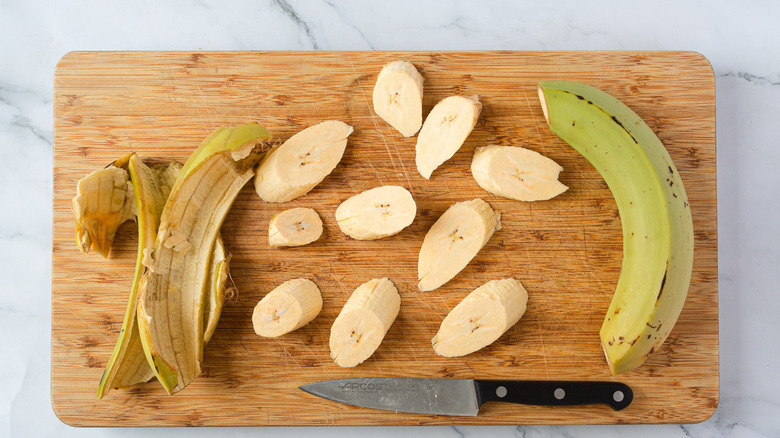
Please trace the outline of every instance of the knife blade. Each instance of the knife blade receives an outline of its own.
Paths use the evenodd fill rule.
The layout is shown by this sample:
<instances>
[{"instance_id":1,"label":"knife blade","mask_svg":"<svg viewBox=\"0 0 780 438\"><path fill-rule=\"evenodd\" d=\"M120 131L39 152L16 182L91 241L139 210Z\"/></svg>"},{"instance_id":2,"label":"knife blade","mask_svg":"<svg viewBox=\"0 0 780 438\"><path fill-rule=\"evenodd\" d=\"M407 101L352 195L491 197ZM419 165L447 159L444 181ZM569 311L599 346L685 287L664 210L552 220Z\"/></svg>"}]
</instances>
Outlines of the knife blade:
<instances>
[{"instance_id":1,"label":"knife blade","mask_svg":"<svg viewBox=\"0 0 780 438\"><path fill-rule=\"evenodd\" d=\"M355 378L315 382L298 387L303 391L325 399L355 406L392 411L425 414L464 416L476 416L483 403L493 401L542 406L566 406L592 404L606 404L616 411L626 408L634 397L630 387L622 383L603 381L529 381L407 378Z\"/></svg>"}]
</instances>

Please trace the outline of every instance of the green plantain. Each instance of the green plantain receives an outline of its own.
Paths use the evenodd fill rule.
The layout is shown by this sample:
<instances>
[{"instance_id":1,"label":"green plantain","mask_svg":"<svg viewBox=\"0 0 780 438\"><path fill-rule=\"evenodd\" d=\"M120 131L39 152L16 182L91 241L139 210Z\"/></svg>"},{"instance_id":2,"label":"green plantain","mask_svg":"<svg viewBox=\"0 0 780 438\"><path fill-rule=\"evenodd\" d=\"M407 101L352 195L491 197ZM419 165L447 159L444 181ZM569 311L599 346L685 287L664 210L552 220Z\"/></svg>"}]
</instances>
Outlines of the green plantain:
<instances>
[{"instance_id":1,"label":"green plantain","mask_svg":"<svg viewBox=\"0 0 780 438\"><path fill-rule=\"evenodd\" d=\"M602 346L613 375L628 371L639 366L662 345L675 324L685 301L691 277L694 245L691 213L682 180L664 145L639 116L611 95L582 83L563 81L552 81L539 83L539 95L545 117L552 131L586 158L599 172L611 190L619 210L623 232L623 260L619 280L600 332Z\"/></svg>"}]
</instances>

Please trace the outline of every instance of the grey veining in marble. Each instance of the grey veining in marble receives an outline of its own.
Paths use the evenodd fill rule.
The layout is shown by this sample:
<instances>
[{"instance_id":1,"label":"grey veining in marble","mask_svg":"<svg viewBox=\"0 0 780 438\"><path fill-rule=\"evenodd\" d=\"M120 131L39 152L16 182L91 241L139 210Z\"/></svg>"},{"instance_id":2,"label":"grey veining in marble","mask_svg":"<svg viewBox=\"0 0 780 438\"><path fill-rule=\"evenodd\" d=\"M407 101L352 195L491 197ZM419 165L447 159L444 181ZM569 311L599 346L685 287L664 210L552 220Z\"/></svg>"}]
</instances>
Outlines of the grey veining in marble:
<instances>
[{"instance_id":1,"label":"grey veining in marble","mask_svg":"<svg viewBox=\"0 0 780 438\"><path fill-rule=\"evenodd\" d=\"M2 291L0 295L0 436L200 436L362 436L491 437L495 436L532 437L780 437L780 391L779 292L780 155L780 58L778 54L780 3L755 1L729 2L608 2L585 1L537 2L402 1L386 2L318 0L215 1L61 2L0 0L0 242ZM264 429L158 429L152 430L74 429L59 423L50 406L49 390L52 146L52 81L55 64L69 50L451 50L488 49L529 50L697 50L709 58L716 72L719 212L719 275L721 370L721 404L712 418L700 424L648 426L477 427Z\"/></svg>"}]
</instances>

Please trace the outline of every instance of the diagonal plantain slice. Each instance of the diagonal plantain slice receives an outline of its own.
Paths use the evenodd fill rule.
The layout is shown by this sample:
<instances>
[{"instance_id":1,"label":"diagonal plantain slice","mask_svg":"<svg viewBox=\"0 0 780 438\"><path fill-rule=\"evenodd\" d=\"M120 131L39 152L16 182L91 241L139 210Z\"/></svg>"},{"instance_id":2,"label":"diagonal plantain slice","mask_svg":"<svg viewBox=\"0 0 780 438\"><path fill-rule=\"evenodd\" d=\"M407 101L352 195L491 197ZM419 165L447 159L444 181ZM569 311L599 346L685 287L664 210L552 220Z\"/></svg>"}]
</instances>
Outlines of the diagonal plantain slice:
<instances>
[{"instance_id":1,"label":"diagonal plantain slice","mask_svg":"<svg viewBox=\"0 0 780 438\"><path fill-rule=\"evenodd\" d=\"M145 165L136 154L131 154L126 166L132 183L138 227L138 250L134 275L128 304L121 331L111 357L102 376L98 389L98 397L102 398L112 389L125 388L150 380L154 375L145 358L136 323L136 310L138 283L146 268L143 264L144 256L153 245L155 240L162 210L174 182L181 168L180 164L173 162L168 166L159 165L151 168Z\"/></svg>"},{"instance_id":2,"label":"diagonal plantain slice","mask_svg":"<svg viewBox=\"0 0 780 438\"><path fill-rule=\"evenodd\" d=\"M190 383L201 371L204 340L203 314L210 275L212 254L221 225L234 200L244 185L252 178L259 155L253 153L255 147L269 137L265 129L256 124L247 124L232 128L220 128L209 136L185 163L164 207L157 236L149 260L149 268L140 280L137 319L143 347L148 361L158 379L169 394L177 392Z\"/></svg>"}]
</instances>

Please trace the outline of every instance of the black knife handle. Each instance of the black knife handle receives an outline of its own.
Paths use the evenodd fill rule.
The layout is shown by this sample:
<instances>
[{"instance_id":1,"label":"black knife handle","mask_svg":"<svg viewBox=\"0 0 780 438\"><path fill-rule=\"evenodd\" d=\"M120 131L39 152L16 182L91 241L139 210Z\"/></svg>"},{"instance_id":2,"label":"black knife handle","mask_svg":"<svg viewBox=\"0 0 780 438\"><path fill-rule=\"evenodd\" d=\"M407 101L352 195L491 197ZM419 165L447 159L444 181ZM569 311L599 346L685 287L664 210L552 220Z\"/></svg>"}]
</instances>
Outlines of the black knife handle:
<instances>
[{"instance_id":1,"label":"black knife handle","mask_svg":"<svg viewBox=\"0 0 780 438\"><path fill-rule=\"evenodd\" d=\"M475 380L476 389L479 406L488 401L497 401L523 404L547 406L563 406L593 404L607 404L617 411L629 406L633 398L633 392L629 386L618 382L557 381Z\"/></svg>"}]
</instances>

